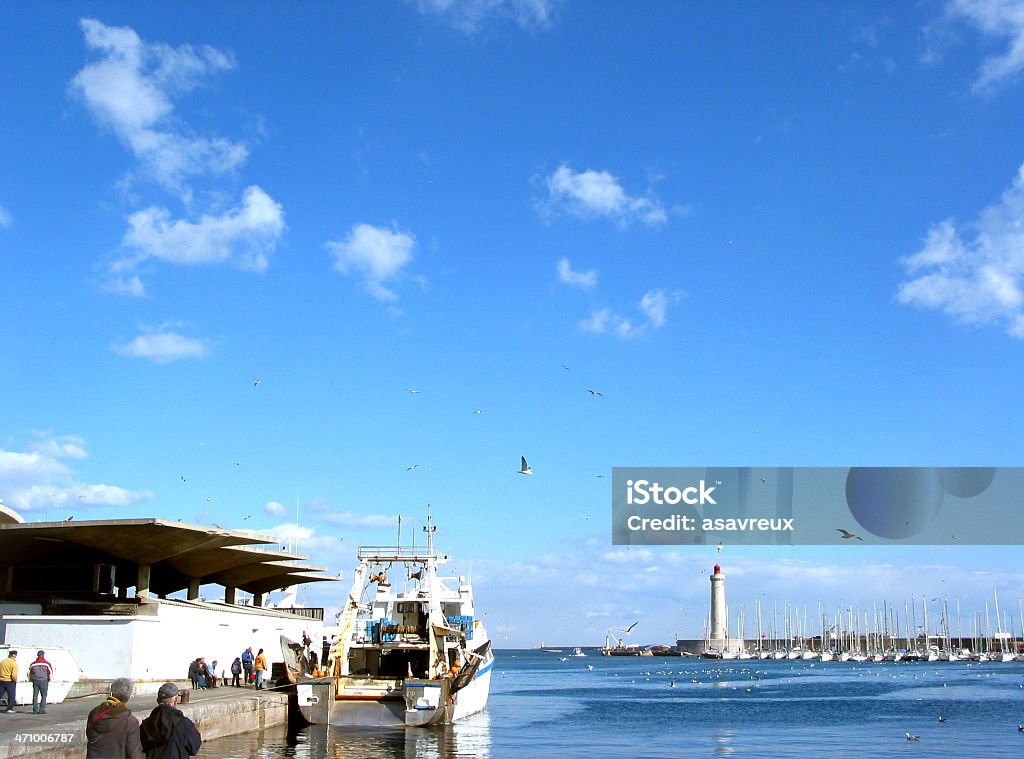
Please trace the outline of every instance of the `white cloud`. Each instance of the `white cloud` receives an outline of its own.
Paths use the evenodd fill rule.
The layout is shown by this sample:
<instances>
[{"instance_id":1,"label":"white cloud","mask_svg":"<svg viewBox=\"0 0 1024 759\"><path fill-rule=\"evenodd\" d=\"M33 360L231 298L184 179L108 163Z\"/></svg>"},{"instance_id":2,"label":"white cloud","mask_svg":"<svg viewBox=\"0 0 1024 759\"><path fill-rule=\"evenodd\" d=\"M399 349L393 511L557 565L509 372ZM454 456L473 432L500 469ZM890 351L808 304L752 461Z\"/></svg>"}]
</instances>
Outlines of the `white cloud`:
<instances>
[{"instance_id":1,"label":"white cloud","mask_svg":"<svg viewBox=\"0 0 1024 759\"><path fill-rule=\"evenodd\" d=\"M634 221L639 221L650 226L665 224L668 217L663 206L656 200L649 197L635 197L627 194L616 177L605 171L587 170L575 173L567 165L562 165L545 180L549 195L546 205L542 206L543 212L556 214L563 212L584 218L599 217L615 218L621 225Z\"/></svg>"},{"instance_id":2,"label":"white cloud","mask_svg":"<svg viewBox=\"0 0 1024 759\"><path fill-rule=\"evenodd\" d=\"M204 358L210 350L205 341L186 337L176 332L164 331L147 332L136 337L126 344L113 345L112 350L121 355L131 357L148 359L155 363L164 364L186 358Z\"/></svg>"},{"instance_id":3,"label":"white cloud","mask_svg":"<svg viewBox=\"0 0 1024 759\"><path fill-rule=\"evenodd\" d=\"M654 289L645 293L638 305L644 316L644 320L638 323L613 311L607 307L592 311L589 316L578 323L579 328L584 331L601 334L611 334L621 339L628 339L642 336L650 329L657 329L664 326L669 305L678 301L682 294L670 293L662 289Z\"/></svg>"},{"instance_id":4,"label":"white cloud","mask_svg":"<svg viewBox=\"0 0 1024 759\"><path fill-rule=\"evenodd\" d=\"M991 37L1008 39L1008 46L1003 54L987 58L982 64L979 74L971 88L976 92L986 92L1019 73L1024 67L1024 5L1018 0L951 0L946 7L947 15L965 20L979 31Z\"/></svg>"},{"instance_id":5,"label":"white cloud","mask_svg":"<svg viewBox=\"0 0 1024 759\"><path fill-rule=\"evenodd\" d=\"M328 242L327 246L334 256L336 270L345 275L354 270L362 274L364 286L371 295L380 300L394 301L398 296L382 284L399 276L404 268L413 258L412 252L415 245L415 237L409 234L367 224L355 224L345 240Z\"/></svg>"},{"instance_id":6,"label":"white cloud","mask_svg":"<svg viewBox=\"0 0 1024 759\"><path fill-rule=\"evenodd\" d=\"M298 554L307 555L326 552L333 555L340 547L342 541L333 535L318 534L314 529L288 522L269 528L266 532L278 538L282 544L288 546Z\"/></svg>"},{"instance_id":7,"label":"white cloud","mask_svg":"<svg viewBox=\"0 0 1024 759\"><path fill-rule=\"evenodd\" d=\"M104 284L104 289L111 293L133 297L145 297L146 293L145 287L137 275L133 275L129 277L114 276Z\"/></svg>"},{"instance_id":8,"label":"white cloud","mask_svg":"<svg viewBox=\"0 0 1024 759\"><path fill-rule=\"evenodd\" d=\"M348 511L331 513L321 516L321 520L337 526L353 529L358 528L366 528L375 529L396 527L397 523L396 516L392 515L369 515Z\"/></svg>"},{"instance_id":9,"label":"white cloud","mask_svg":"<svg viewBox=\"0 0 1024 759\"><path fill-rule=\"evenodd\" d=\"M598 274L596 270L576 271L572 270L569 260L566 258L561 258L556 265L556 270L560 281L571 286L587 289L593 288L597 284Z\"/></svg>"},{"instance_id":10,"label":"white cloud","mask_svg":"<svg viewBox=\"0 0 1024 759\"><path fill-rule=\"evenodd\" d=\"M488 18L511 18L523 28L539 27L546 28L551 24L556 0L416 0L421 12L432 13L443 16L456 28L468 34L475 33Z\"/></svg>"},{"instance_id":11,"label":"white cloud","mask_svg":"<svg viewBox=\"0 0 1024 759\"><path fill-rule=\"evenodd\" d=\"M284 506L280 503L275 501L270 501L262 509L268 514L274 516L280 516L284 514L286 510Z\"/></svg>"},{"instance_id":12,"label":"white cloud","mask_svg":"<svg viewBox=\"0 0 1024 759\"><path fill-rule=\"evenodd\" d=\"M965 324L1001 324L1012 337L1024 338L1024 293L1021 286L1024 275L1024 166L1022 166L1013 183L998 202L982 210L977 219L966 227L974 234L965 239L950 219L931 227L921 250L901 261L909 278L900 284L897 298L900 302L943 311Z\"/></svg>"},{"instance_id":13,"label":"white cloud","mask_svg":"<svg viewBox=\"0 0 1024 759\"><path fill-rule=\"evenodd\" d=\"M77 436L66 435L54 438L48 437L32 443L28 446L30 450L52 459L62 459L66 458L79 460L86 459L88 455L85 448L85 443L83 439Z\"/></svg>"},{"instance_id":14,"label":"white cloud","mask_svg":"<svg viewBox=\"0 0 1024 759\"><path fill-rule=\"evenodd\" d=\"M641 309L646 315L650 324L656 328L662 327L665 323L669 297L664 290L657 289L646 292L641 300L639 305Z\"/></svg>"},{"instance_id":15,"label":"white cloud","mask_svg":"<svg viewBox=\"0 0 1024 759\"><path fill-rule=\"evenodd\" d=\"M13 223L13 219L11 215L4 206L0 205L0 228L6 227L10 227Z\"/></svg>"},{"instance_id":16,"label":"white cloud","mask_svg":"<svg viewBox=\"0 0 1024 759\"><path fill-rule=\"evenodd\" d=\"M222 138L208 138L186 133L174 113L172 96L185 93L195 88L204 76L234 67L232 55L208 46L197 48L187 45L174 48L165 44L144 42L131 28L107 26L93 19L82 19L81 24L87 47L101 58L86 65L72 80L71 91L81 97L99 122L110 127L154 179L169 189L183 191L182 182L189 176L227 172L241 165L249 155L245 146Z\"/></svg>"},{"instance_id":17,"label":"white cloud","mask_svg":"<svg viewBox=\"0 0 1024 759\"><path fill-rule=\"evenodd\" d=\"M10 507L20 511L59 509L72 509L90 506L124 506L152 500L155 496L149 491L138 492L107 484L93 484L81 482L73 469L60 459L84 460L87 456L85 441L75 436L58 436L34 441L30 446L30 452L14 451L0 449L0 498ZM52 514L46 518L54 518L60 515Z\"/></svg>"},{"instance_id":18,"label":"white cloud","mask_svg":"<svg viewBox=\"0 0 1024 759\"><path fill-rule=\"evenodd\" d=\"M117 272L150 257L175 264L192 265L230 262L244 269L261 272L267 268L269 256L285 229L282 207L256 185L245 189L242 204L219 215L203 215L196 223L183 219L171 220L169 210L152 206L129 216L129 228L122 241L123 246L136 252L134 257L116 262L113 268Z\"/></svg>"}]
</instances>

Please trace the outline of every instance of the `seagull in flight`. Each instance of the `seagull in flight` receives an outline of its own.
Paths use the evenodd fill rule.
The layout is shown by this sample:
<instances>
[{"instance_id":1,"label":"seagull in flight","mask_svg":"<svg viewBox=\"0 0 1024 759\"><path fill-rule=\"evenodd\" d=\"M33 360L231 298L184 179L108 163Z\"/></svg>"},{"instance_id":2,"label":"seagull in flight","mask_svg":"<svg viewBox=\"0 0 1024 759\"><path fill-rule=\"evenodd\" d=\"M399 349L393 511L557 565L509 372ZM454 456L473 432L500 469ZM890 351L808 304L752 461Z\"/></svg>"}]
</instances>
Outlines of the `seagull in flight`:
<instances>
[{"instance_id":1,"label":"seagull in flight","mask_svg":"<svg viewBox=\"0 0 1024 759\"><path fill-rule=\"evenodd\" d=\"M416 464L410 465L412 466L407 467L406 471L411 471L416 469L420 465Z\"/></svg>"},{"instance_id":2,"label":"seagull in flight","mask_svg":"<svg viewBox=\"0 0 1024 759\"><path fill-rule=\"evenodd\" d=\"M859 540L863 542L863 540L860 536L841 528L836 528L838 532L840 532L843 540L855 539Z\"/></svg>"},{"instance_id":3,"label":"seagull in flight","mask_svg":"<svg viewBox=\"0 0 1024 759\"><path fill-rule=\"evenodd\" d=\"M519 474L528 475L533 475L533 470L528 464L525 456L521 456L521 468L518 472Z\"/></svg>"},{"instance_id":4,"label":"seagull in flight","mask_svg":"<svg viewBox=\"0 0 1024 759\"><path fill-rule=\"evenodd\" d=\"M600 392L592 389L588 389L588 393L589 392L591 396L602 396L604 395Z\"/></svg>"},{"instance_id":5,"label":"seagull in flight","mask_svg":"<svg viewBox=\"0 0 1024 759\"><path fill-rule=\"evenodd\" d=\"M419 394L421 391L417 389L411 388L406 388L406 392L410 393L411 394Z\"/></svg>"},{"instance_id":6,"label":"seagull in flight","mask_svg":"<svg viewBox=\"0 0 1024 759\"><path fill-rule=\"evenodd\" d=\"M627 628L623 631L627 634L629 634L634 627L638 624L638 621L637 621L633 623Z\"/></svg>"},{"instance_id":7,"label":"seagull in flight","mask_svg":"<svg viewBox=\"0 0 1024 759\"><path fill-rule=\"evenodd\" d=\"M716 548L717 552L717 555L720 555L721 551L722 550L724 546L724 542L720 542L717 546Z\"/></svg>"},{"instance_id":8,"label":"seagull in flight","mask_svg":"<svg viewBox=\"0 0 1024 759\"><path fill-rule=\"evenodd\" d=\"M258 386L261 382L262 380L258 377L253 379L253 387Z\"/></svg>"}]
</instances>

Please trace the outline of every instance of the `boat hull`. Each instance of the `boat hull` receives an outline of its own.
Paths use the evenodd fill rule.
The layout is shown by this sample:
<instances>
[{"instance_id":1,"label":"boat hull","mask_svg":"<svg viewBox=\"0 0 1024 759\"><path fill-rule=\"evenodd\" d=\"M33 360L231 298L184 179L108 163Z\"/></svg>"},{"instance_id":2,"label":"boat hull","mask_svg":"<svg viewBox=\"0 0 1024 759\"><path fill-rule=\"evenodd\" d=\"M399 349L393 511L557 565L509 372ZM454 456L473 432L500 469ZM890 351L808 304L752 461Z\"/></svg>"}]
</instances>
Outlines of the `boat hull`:
<instances>
[{"instance_id":1,"label":"boat hull","mask_svg":"<svg viewBox=\"0 0 1024 759\"><path fill-rule=\"evenodd\" d=\"M405 680L337 677L301 678L296 681L296 705L303 719L312 724L327 724L344 727L372 727L397 726L418 727L450 723L482 711L487 705L493 659L489 654L469 682L453 692L454 681L447 679L438 680L410 679Z\"/></svg>"}]
</instances>

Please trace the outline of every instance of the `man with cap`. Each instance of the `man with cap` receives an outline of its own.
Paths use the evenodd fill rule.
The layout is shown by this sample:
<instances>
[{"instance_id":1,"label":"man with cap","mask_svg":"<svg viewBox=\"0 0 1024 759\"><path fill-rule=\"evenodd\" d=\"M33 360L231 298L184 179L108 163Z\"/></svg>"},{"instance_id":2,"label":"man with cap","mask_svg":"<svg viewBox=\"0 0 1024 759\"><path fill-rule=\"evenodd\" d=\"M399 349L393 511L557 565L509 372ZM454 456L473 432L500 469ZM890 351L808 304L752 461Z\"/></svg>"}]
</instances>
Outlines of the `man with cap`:
<instances>
[{"instance_id":1,"label":"man with cap","mask_svg":"<svg viewBox=\"0 0 1024 759\"><path fill-rule=\"evenodd\" d=\"M91 710L87 718L86 726L87 748L86 759L140 759L144 756L139 734L140 727L137 718L133 716L126 704L132 695L134 684L130 678L117 678L111 682L109 694L106 700Z\"/></svg>"},{"instance_id":2,"label":"man with cap","mask_svg":"<svg viewBox=\"0 0 1024 759\"><path fill-rule=\"evenodd\" d=\"M157 694L158 705L141 724L141 742L147 759L186 759L197 754L201 746L202 738L194 723L177 708L179 700L179 689L174 683L168 682L160 687Z\"/></svg>"},{"instance_id":3,"label":"man with cap","mask_svg":"<svg viewBox=\"0 0 1024 759\"><path fill-rule=\"evenodd\" d=\"M44 650L38 650L36 660L29 665L29 679L33 686L33 693L32 710L34 714L45 714L46 710L48 686L53 674L53 665L45 659L45 654Z\"/></svg>"},{"instance_id":4,"label":"man with cap","mask_svg":"<svg viewBox=\"0 0 1024 759\"><path fill-rule=\"evenodd\" d=\"M10 650L8 657L0 662L0 699L6 694L7 704L6 713L14 712L14 707L16 703L16 684L18 675L17 650Z\"/></svg>"}]
</instances>

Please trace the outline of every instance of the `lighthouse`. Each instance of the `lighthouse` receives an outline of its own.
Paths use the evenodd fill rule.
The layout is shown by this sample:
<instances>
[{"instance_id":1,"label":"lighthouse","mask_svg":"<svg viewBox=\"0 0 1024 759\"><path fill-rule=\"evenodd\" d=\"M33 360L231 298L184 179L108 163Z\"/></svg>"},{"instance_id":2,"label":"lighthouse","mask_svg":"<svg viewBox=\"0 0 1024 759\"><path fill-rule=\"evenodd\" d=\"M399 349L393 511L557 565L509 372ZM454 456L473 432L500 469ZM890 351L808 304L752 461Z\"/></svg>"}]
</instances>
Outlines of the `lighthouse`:
<instances>
[{"instance_id":1,"label":"lighthouse","mask_svg":"<svg viewBox=\"0 0 1024 759\"><path fill-rule=\"evenodd\" d=\"M721 571L720 565L716 564L710 579L711 585L711 602L709 648L722 653L726 649L727 623L727 612L725 596L725 578Z\"/></svg>"}]
</instances>

